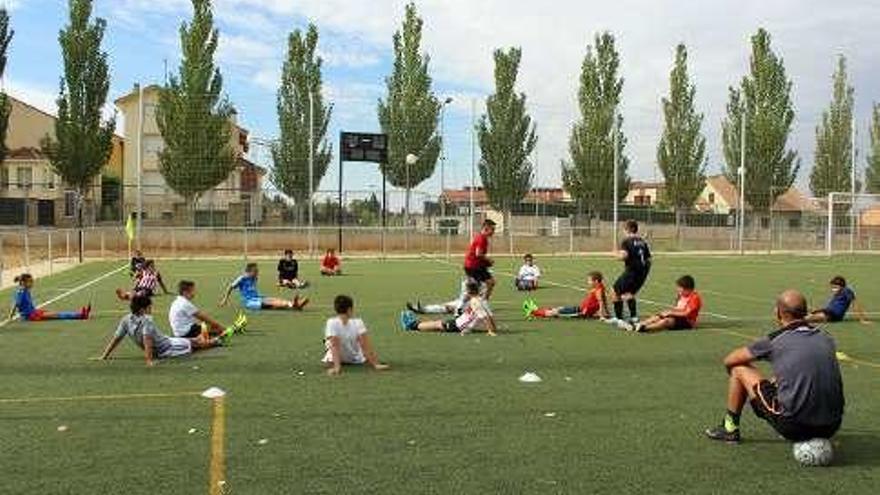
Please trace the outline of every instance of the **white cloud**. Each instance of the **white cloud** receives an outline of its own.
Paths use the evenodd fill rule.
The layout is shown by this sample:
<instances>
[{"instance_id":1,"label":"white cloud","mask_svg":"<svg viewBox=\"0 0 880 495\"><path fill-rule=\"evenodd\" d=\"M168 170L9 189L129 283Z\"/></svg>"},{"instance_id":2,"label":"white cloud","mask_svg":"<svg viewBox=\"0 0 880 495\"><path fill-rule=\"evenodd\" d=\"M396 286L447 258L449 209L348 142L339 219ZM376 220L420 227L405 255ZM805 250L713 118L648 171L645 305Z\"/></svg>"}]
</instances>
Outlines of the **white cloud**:
<instances>
[{"instance_id":1,"label":"white cloud","mask_svg":"<svg viewBox=\"0 0 880 495\"><path fill-rule=\"evenodd\" d=\"M56 100L58 96L57 90L36 84L24 82L12 79L5 80L5 91L13 97L27 104L53 116L57 114L57 105ZM121 115L116 115L116 110L112 102L108 102L102 110L104 118L109 120L115 115L117 116L116 127L116 133L121 135L123 131L123 124Z\"/></svg>"}]
</instances>

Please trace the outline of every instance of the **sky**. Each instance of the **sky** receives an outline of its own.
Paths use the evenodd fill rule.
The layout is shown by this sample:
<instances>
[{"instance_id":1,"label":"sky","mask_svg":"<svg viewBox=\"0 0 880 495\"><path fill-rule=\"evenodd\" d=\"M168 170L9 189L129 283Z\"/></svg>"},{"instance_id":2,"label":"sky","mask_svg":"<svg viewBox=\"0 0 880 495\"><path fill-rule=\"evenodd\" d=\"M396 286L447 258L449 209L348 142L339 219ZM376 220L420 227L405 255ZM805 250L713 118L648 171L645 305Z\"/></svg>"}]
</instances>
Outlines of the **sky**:
<instances>
[{"instance_id":1,"label":"sky","mask_svg":"<svg viewBox=\"0 0 880 495\"><path fill-rule=\"evenodd\" d=\"M720 172L723 160L720 135L729 86L737 84L747 70L751 36L760 26L771 32L773 49L782 57L792 82L796 116L789 145L798 152L802 165L797 185L805 189L813 162L815 127L831 97L831 77L838 54L846 55L855 92L859 167L863 169L871 107L880 97L880 2L873 0L711 0L619 0L614 2L586 0L416 0L424 25L423 50L430 55L430 70L438 98L453 97L445 118L446 153L445 186L460 187L470 183L472 158L472 118L483 111L485 98L493 89L492 50L517 45L524 51L517 87L528 97L528 108L536 123L539 141L533 160L536 165L536 186L559 186L562 160L567 159L569 130L577 117L576 94L582 60L596 33L608 30L616 36L624 82L621 109L632 178L646 180L660 179L655 157L662 124L660 100L666 92L675 46L682 41L688 46L691 78L697 84L697 109L705 114L704 131L708 141L708 172ZM376 102L385 93L384 81L392 66L392 37L403 17L406 0L214 0L215 18L221 35L217 61L224 77L225 90L252 136L265 140L278 136L275 99L288 33L314 22L320 30L319 50L324 60L324 91L334 106L330 135L335 149L339 130L377 132ZM111 101L131 90L135 83L162 83L166 69L176 72L179 61L179 26L192 15L190 0L95 0L95 13L109 22L104 42L111 64ZM15 37L12 41L4 83L7 92L52 112L62 69L57 33L66 22L67 0L0 0L10 11ZM381 176L371 164L346 165L345 188L369 190L380 187ZM263 166L271 165L266 148L252 145L252 158ZM418 188L428 191L440 190L440 166L432 177ZM337 178L335 164L325 177L320 189L334 189Z\"/></svg>"}]
</instances>

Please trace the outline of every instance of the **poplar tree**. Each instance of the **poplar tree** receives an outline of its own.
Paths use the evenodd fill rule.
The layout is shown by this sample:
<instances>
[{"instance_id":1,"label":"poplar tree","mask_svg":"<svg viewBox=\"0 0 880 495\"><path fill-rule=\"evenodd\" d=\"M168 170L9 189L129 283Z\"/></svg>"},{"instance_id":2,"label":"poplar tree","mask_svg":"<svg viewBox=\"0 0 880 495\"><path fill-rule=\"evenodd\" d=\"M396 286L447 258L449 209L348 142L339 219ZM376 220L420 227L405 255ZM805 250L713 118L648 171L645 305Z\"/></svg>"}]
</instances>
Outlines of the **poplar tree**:
<instances>
[{"instance_id":1,"label":"poplar tree","mask_svg":"<svg viewBox=\"0 0 880 495\"><path fill-rule=\"evenodd\" d=\"M526 109L526 94L516 92L515 87L521 59L521 48L511 48L506 51L498 49L494 53L494 66L495 92L486 99L486 113L482 115L476 127L481 153L479 165L480 176L490 204L504 213L507 219L507 233L511 233L510 222L512 209L519 203L530 189L533 175L533 168L529 158L537 143L535 127Z\"/></svg>"},{"instance_id":2,"label":"poplar tree","mask_svg":"<svg viewBox=\"0 0 880 495\"><path fill-rule=\"evenodd\" d=\"M786 147L795 113L791 96L792 83L787 77L782 58L778 57L771 48L771 38L766 30L760 29L751 39L752 47L749 74L743 77L738 88L730 87L726 118L722 121L722 136L726 175L731 182L738 184L741 155L741 121L745 115L745 200L756 212L767 213L777 198L788 190L794 182L800 167L800 162L795 151Z\"/></svg>"},{"instance_id":3,"label":"poplar tree","mask_svg":"<svg viewBox=\"0 0 880 495\"><path fill-rule=\"evenodd\" d=\"M55 138L45 136L41 142L43 151L49 158L53 171L76 193L75 208L75 217L81 241L83 221L83 202L96 178L109 160L116 118L104 119L102 113L108 95L110 78L106 52L100 49L107 23L101 18L92 19L93 0L69 0L69 23L58 34L62 54L64 71L60 84L60 92L57 101L58 113L55 122ZM82 260L82 242L80 242L80 260Z\"/></svg>"},{"instance_id":4,"label":"poplar tree","mask_svg":"<svg viewBox=\"0 0 880 495\"><path fill-rule=\"evenodd\" d=\"M876 194L880 193L880 103L874 103L872 110L872 117L870 129L870 149L867 158L867 166L865 179L867 192Z\"/></svg>"},{"instance_id":5,"label":"poplar tree","mask_svg":"<svg viewBox=\"0 0 880 495\"><path fill-rule=\"evenodd\" d=\"M852 183L852 152L854 88L847 83L846 59L842 55L838 58L836 70L833 75L833 89L832 100L828 109L823 112L821 122L816 128L815 162L810 175L810 187L815 197L824 197L831 192L851 191Z\"/></svg>"},{"instance_id":6,"label":"poplar tree","mask_svg":"<svg viewBox=\"0 0 880 495\"><path fill-rule=\"evenodd\" d=\"M441 147L441 138L436 133L440 104L431 87L432 81L428 69L430 57L421 53L421 43L423 20L419 17L414 2L406 6L405 18L401 28L393 37L394 63L392 73L386 78L387 96L378 102L378 118L382 132L388 135L388 162L381 165L388 181L396 187L406 188L405 214L408 222L411 188L423 182L433 174ZM407 155L412 155L417 158L414 163L408 163Z\"/></svg>"},{"instance_id":7,"label":"poplar tree","mask_svg":"<svg viewBox=\"0 0 880 495\"><path fill-rule=\"evenodd\" d=\"M664 201L675 208L676 216L676 227L680 226L681 213L691 208L705 185L706 149L706 141L701 130L703 114L697 112L694 105L696 90L695 85L690 82L687 66L687 50L684 44L679 44L676 49L674 66L670 74L670 89L669 96L662 99L664 127L657 151L657 162L665 180Z\"/></svg>"},{"instance_id":8,"label":"poplar tree","mask_svg":"<svg viewBox=\"0 0 880 495\"><path fill-rule=\"evenodd\" d=\"M218 44L218 30L214 27L211 0L192 0L194 14L190 23L183 22L179 30L182 56L178 75L170 75L166 86L161 90L156 115L157 123L165 145L159 155L159 169L169 187L184 198L189 208L193 208L200 194L210 190L226 180L236 167L236 157L231 144L233 107L222 93L223 77L213 61Z\"/></svg>"},{"instance_id":9,"label":"poplar tree","mask_svg":"<svg viewBox=\"0 0 880 495\"><path fill-rule=\"evenodd\" d=\"M318 187L327 170L331 157L331 147L326 138L332 107L325 104L322 93L322 59L316 53L319 36L317 27L311 23L305 33L296 30L288 36L288 55L283 65L280 87L277 94L277 109L280 134L279 141L272 146L273 168L271 178L275 187L294 201L298 221L302 224L304 208L312 199L309 194ZM313 165L313 182L309 184L311 156Z\"/></svg>"},{"instance_id":10,"label":"poplar tree","mask_svg":"<svg viewBox=\"0 0 880 495\"><path fill-rule=\"evenodd\" d=\"M4 8L0 8L0 78L2 78L5 71L7 60L7 52L9 44L14 34L14 30L10 29L8 11ZM7 150L5 145L8 126L8 122L11 111L11 104L5 92L0 91L0 165L4 161Z\"/></svg>"},{"instance_id":11,"label":"poplar tree","mask_svg":"<svg viewBox=\"0 0 880 495\"><path fill-rule=\"evenodd\" d=\"M574 123L569 141L570 162L562 162L562 176L564 185L571 195L590 212L595 212L603 206L612 205L614 197L614 164L615 142L618 155L618 198L624 198L629 187L629 177L627 173L629 160L624 154L626 139L621 130L623 119L618 110L624 79L618 75L620 61L613 34L607 32L595 35L594 46L588 46L582 65L578 95L580 119Z\"/></svg>"}]
</instances>

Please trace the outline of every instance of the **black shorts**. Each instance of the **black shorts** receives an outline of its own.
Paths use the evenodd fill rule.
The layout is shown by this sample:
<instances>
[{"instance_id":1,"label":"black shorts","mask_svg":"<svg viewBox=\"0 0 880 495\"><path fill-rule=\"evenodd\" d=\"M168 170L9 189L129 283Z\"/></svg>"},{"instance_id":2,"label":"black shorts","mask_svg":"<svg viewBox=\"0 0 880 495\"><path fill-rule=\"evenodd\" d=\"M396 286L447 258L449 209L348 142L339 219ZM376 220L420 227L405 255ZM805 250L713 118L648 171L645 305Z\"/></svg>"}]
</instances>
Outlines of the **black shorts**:
<instances>
[{"instance_id":1,"label":"black shorts","mask_svg":"<svg viewBox=\"0 0 880 495\"><path fill-rule=\"evenodd\" d=\"M490 271L489 271L488 267L483 266L479 268L465 268L465 273L469 278L473 279L482 284L489 280L494 278Z\"/></svg>"},{"instance_id":2,"label":"black shorts","mask_svg":"<svg viewBox=\"0 0 880 495\"><path fill-rule=\"evenodd\" d=\"M140 288L142 289L135 288L132 292L132 296L150 297L150 298L154 297L154 292L152 289L144 288Z\"/></svg>"},{"instance_id":3,"label":"black shorts","mask_svg":"<svg viewBox=\"0 0 880 495\"><path fill-rule=\"evenodd\" d=\"M626 270L615 282L613 286L614 290L617 295L628 294L637 294L644 284L649 274L649 268L642 271Z\"/></svg>"},{"instance_id":4,"label":"black shorts","mask_svg":"<svg viewBox=\"0 0 880 495\"><path fill-rule=\"evenodd\" d=\"M764 420L781 436L792 442L800 442L815 438L830 438L836 433L840 426L840 422L830 425L823 425L819 426L802 424L791 418L782 415L780 406L777 397L778 392L776 384L768 380L761 380L754 390L755 397L750 400L755 415Z\"/></svg>"},{"instance_id":5,"label":"black shorts","mask_svg":"<svg viewBox=\"0 0 880 495\"><path fill-rule=\"evenodd\" d=\"M457 326L455 318L449 318L443 322L443 331L451 333L459 333L460 329Z\"/></svg>"},{"instance_id":6,"label":"black shorts","mask_svg":"<svg viewBox=\"0 0 880 495\"><path fill-rule=\"evenodd\" d=\"M201 334L202 326L197 323L191 326L187 334L186 334L181 337L190 339L199 337Z\"/></svg>"},{"instance_id":7,"label":"black shorts","mask_svg":"<svg viewBox=\"0 0 880 495\"><path fill-rule=\"evenodd\" d=\"M688 319L683 317L672 317L674 321L673 325L667 330L690 330L694 328Z\"/></svg>"}]
</instances>

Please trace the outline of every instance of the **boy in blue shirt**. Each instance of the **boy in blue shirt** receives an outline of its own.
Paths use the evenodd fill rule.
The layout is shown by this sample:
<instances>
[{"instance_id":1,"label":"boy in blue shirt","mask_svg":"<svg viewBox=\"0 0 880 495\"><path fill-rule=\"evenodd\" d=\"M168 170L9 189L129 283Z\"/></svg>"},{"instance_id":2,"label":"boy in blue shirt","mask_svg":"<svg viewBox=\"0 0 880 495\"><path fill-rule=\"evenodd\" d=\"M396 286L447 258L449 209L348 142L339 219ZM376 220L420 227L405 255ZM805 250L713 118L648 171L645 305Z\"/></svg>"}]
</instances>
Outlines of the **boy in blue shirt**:
<instances>
[{"instance_id":1,"label":"boy in blue shirt","mask_svg":"<svg viewBox=\"0 0 880 495\"><path fill-rule=\"evenodd\" d=\"M230 295L233 290L238 290L241 298L242 306L249 310L272 309L285 309L302 310L310 301L306 298L302 298L295 296L293 300L289 300L271 297L262 296L259 292L258 285L258 277L259 271L256 263L248 263L245 268L244 273L235 279L227 288L220 302L220 306L226 306Z\"/></svg>"},{"instance_id":2,"label":"boy in blue shirt","mask_svg":"<svg viewBox=\"0 0 880 495\"><path fill-rule=\"evenodd\" d=\"M835 276L830 281L831 297L824 308L812 311L807 317L807 322L814 323L839 322L843 320L851 306L854 309L862 323L869 323L865 318L864 310L858 302L855 293L851 288L847 286L846 280L841 276Z\"/></svg>"}]
</instances>

